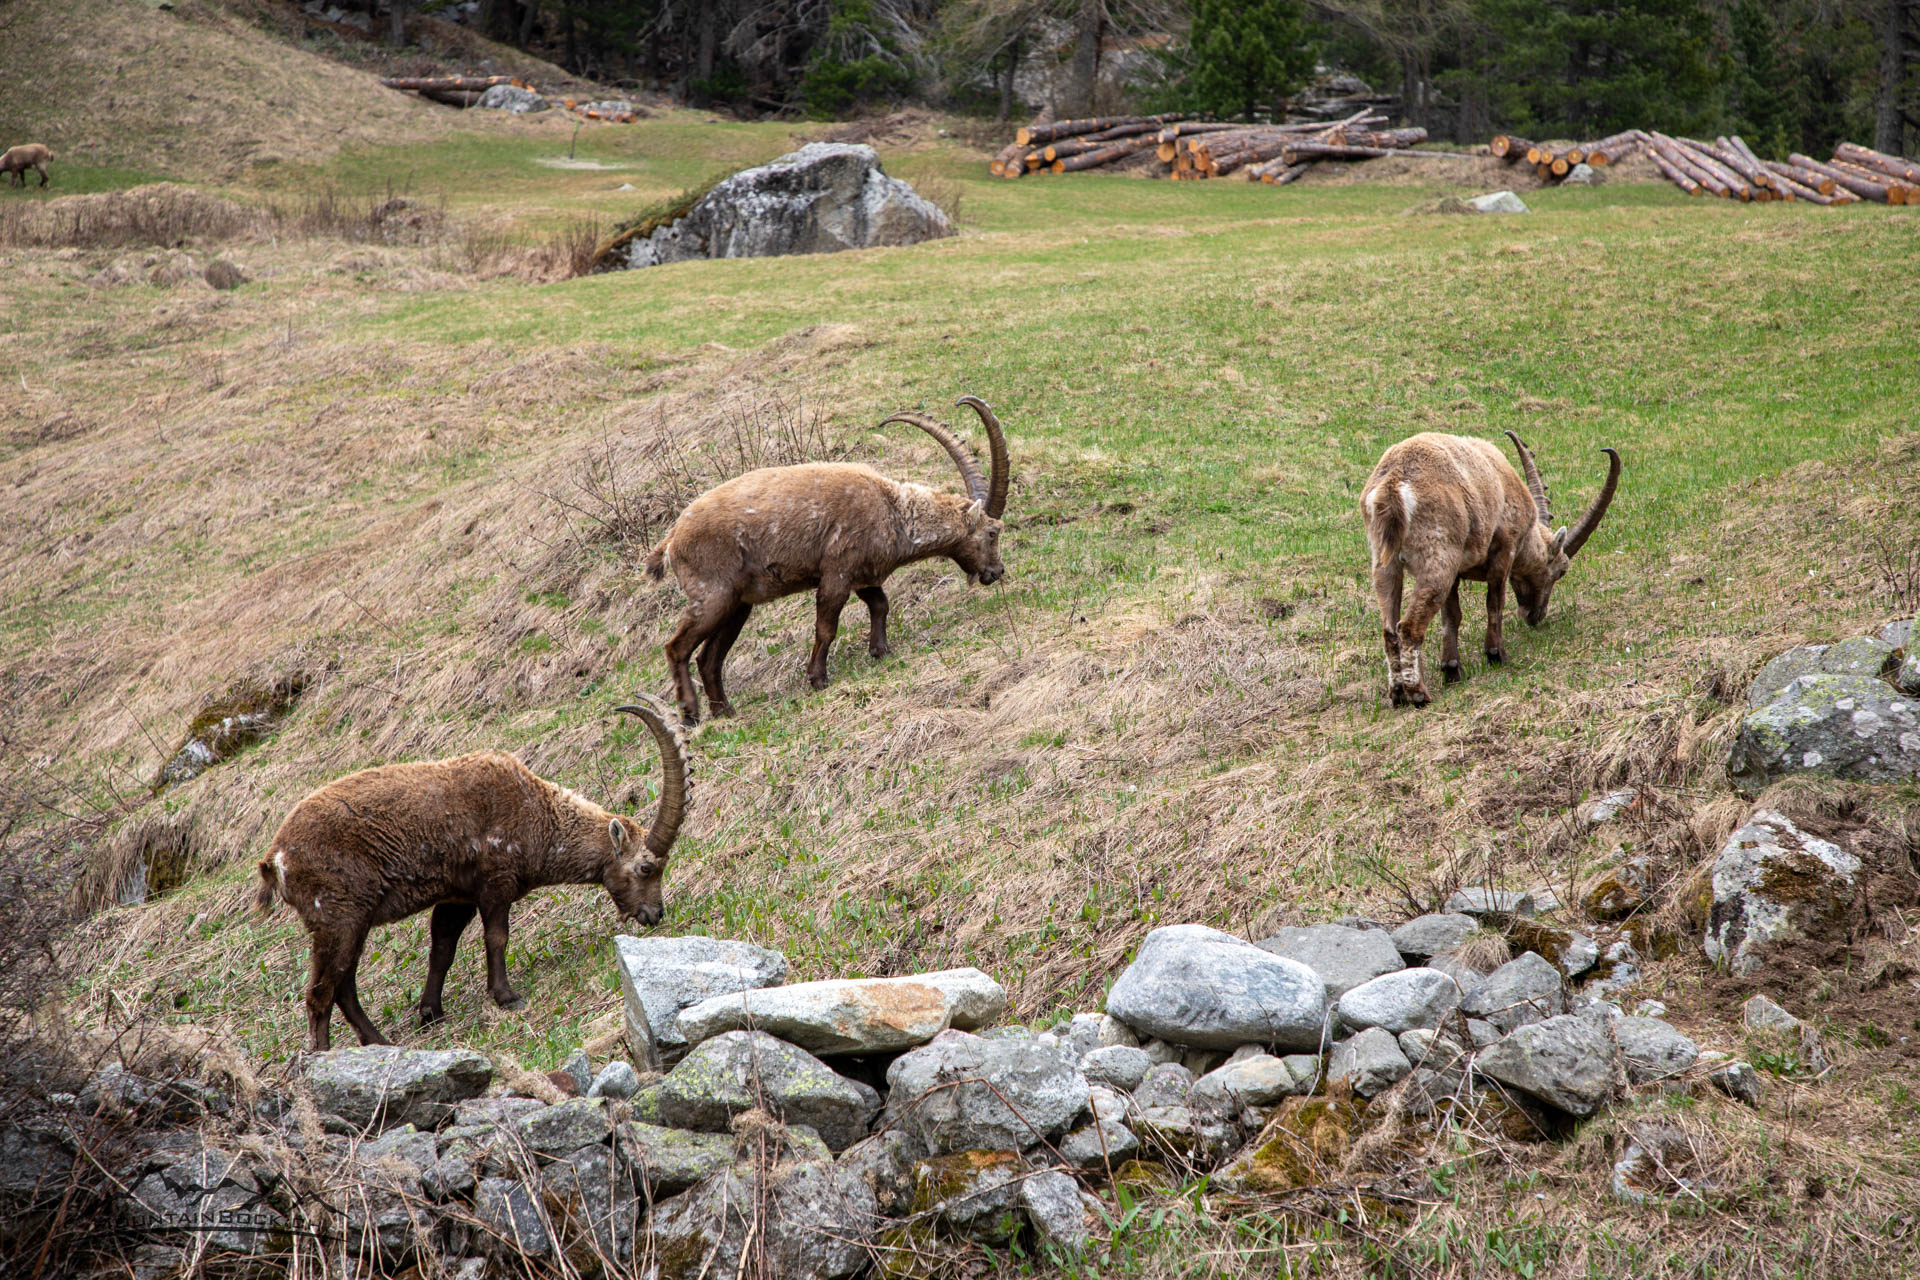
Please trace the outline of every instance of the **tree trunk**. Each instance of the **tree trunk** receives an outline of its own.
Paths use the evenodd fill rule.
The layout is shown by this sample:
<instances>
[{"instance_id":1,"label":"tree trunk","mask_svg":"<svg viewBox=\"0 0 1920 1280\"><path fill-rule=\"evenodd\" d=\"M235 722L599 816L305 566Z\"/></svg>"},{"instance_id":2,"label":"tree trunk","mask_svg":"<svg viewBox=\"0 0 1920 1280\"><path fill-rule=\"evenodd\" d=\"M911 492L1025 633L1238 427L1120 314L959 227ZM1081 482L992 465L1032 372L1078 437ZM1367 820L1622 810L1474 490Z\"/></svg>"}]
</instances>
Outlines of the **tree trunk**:
<instances>
[{"instance_id":1,"label":"tree trunk","mask_svg":"<svg viewBox=\"0 0 1920 1280\"><path fill-rule=\"evenodd\" d=\"M1080 0L1077 22L1077 34L1071 67L1069 89L1063 113L1068 116L1090 116L1094 112L1100 53L1100 40L1105 18L1103 0Z\"/></svg>"},{"instance_id":2,"label":"tree trunk","mask_svg":"<svg viewBox=\"0 0 1920 1280\"><path fill-rule=\"evenodd\" d=\"M405 20L406 0L391 0L390 13L389 44L394 47L402 47L405 42Z\"/></svg>"},{"instance_id":3,"label":"tree trunk","mask_svg":"<svg viewBox=\"0 0 1920 1280\"><path fill-rule=\"evenodd\" d=\"M1876 99L1875 150L1896 155L1903 154L1905 125L1901 108L1901 91L1905 81L1908 44L1907 18L1914 0L1884 0L1881 60L1878 91Z\"/></svg>"},{"instance_id":4,"label":"tree trunk","mask_svg":"<svg viewBox=\"0 0 1920 1280\"><path fill-rule=\"evenodd\" d=\"M529 48L533 29L538 10L537 5L533 0L526 0L523 11L517 42L517 46L523 50Z\"/></svg>"},{"instance_id":5,"label":"tree trunk","mask_svg":"<svg viewBox=\"0 0 1920 1280\"><path fill-rule=\"evenodd\" d=\"M1022 49L1023 37L1017 34L1008 47L1006 67L1000 86L997 122L1004 123L1010 118L1013 97L1015 76L1018 68Z\"/></svg>"}]
</instances>

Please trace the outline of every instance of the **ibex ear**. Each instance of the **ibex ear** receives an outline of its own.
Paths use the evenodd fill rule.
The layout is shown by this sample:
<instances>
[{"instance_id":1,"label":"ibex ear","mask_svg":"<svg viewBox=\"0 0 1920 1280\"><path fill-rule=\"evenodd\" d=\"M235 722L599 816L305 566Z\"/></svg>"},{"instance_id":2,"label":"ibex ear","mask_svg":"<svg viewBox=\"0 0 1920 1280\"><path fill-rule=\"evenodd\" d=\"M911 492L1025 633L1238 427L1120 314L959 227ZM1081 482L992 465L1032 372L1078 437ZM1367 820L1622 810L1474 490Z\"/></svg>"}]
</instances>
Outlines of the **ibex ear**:
<instances>
[{"instance_id":1,"label":"ibex ear","mask_svg":"<svg viewBox=\"0 0 1920 1280\"><path fill-rule=\"evenodd\" d=\"M1553 536L1552 541L1554 549L1557 552L1562 550L1568 534L1568 529L1565 525L1556 530Z\"/></svg>"},{"instance_id":2,"label":"ibex ear","mask_svg":"<svg viewBox=\"0 0 1920 1280\"><path fill-rule=\"evenodd\" d=\"M980 501L973 501L967 509L967 515L970 521L976 523L984 516L984 504Z\"/></svg>"},{"instance_id":3,"label":"ibex ear","mask_svg":"<svg viewBox=\"0 0 1920 1280\"><path fill-rule=\"evenodd\" d=\"M626 829L619 819L615 818L610 820L608 830L609 838L616 853L622 852L627 833Z\"/></svg>"}]
</instances>

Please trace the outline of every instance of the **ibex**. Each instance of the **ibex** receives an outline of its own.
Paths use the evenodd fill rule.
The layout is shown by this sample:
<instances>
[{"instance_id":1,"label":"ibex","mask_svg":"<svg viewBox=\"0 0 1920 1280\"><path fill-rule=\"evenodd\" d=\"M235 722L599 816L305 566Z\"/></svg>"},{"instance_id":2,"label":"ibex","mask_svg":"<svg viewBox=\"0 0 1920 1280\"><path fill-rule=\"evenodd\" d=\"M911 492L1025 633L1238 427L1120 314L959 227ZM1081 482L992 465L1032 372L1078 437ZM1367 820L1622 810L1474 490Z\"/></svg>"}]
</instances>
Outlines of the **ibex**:
<instances>
[{"instance_id":1,"label":"ibex","mask_svg":"<svg viewBox=\"0 0 1920 1280\"><path fill-rule=\"evenodd\" d=\"M319 788L300 801L277 831L270 855L259 864L258 909L269 911L278 896L297 912L311 935L311 976L306 997L310 1043L316 1051L329 1048L331 1011L336 1003L363 1044L386 1043L357 1000L356 971L369 929L431 908L429 970L417 1010L423 1027L442 1017L442 986L461 934L477 912L483 923L489 993L503 1009L524 1004L508 983L505 966L510 906L539 886L602 883L622 914L653 925L664 916L662 872L690 801L685 747L660 706L644 699L615 709L641 718L662 751L663 783L654 822L644 832L634 819L617 815L531 772L511 755L485 751L436 762L389 765L367 769Z\"/></svg>"},{"instance_id":2,"label":"ibex","mask_svg":"<svg viewBox=\"0 0 1920 1280\"><path fill-rule=\"evenodd\" d=\"M42 179L41 186L46 187L49 182L47 165L54 157L53 152L43 144L25 144L12 147L0 156L0 172L8 175L11 184L23 187L27 186L25 174L28 169L36 170Z\"/></svg>"},{"instance_id":3,"label":"ibex","mask_svg":"<svg viewBox=\"0 0 1920 1280\"><path fill-rule=\"evenodd\" d=\"M1008 453L1001 425L988 405L969 394L955 403L971 406L982 420L990 442L991 476L982 477L977 459L945 425L918 413L899 412L880 423L904 422L927 432L954 459L968 492L965 497L939 493L919 484L893 481L864 465L815 463L757 470L725 482L691 502L646 561L647 572L659 581L670 566L689 602L664 647L684 722L697 723L700 708L688 661L699 647L698 666L713 716L732 714L723 685L723 663L755 605L817 588L815 636L806 672L814 690L827 687L827 656L848 594L857 594L870 610L869 654L878 659L890 653L886 630L889 602L881 584L898 568L924 559L946 555L979 584L991 584L1005 574L998 547L1009 478Z\"/></svg>"},{"instance_id":4,"label":"ibex","mask_svg":"<svg viewBox=\"0 0 1920 1280\"><path fill-rule=\"evenodd\" d=\"M1611 467L1602 492L1573 528L1553 530L1548 493L1530 450L1509 430L1525 471L1525 483L1494 444L1480 439L1433 433L1418 434L1390 447L1367 480L1360 503L1372 555L1372 579L1381 614L1392 704L1426 706L1431 700L1422 672L1421 649L1433 616L1445 607L1442 675L1449 685L1461 679L1458 633L1461 617L1459 580L1487 582L1486 659L1494 665L1505 661L1501 619L1508 584L1531 627L1544 623L1552 590L1600 522L1613 498L1622 468L1618 452L1606 447ZM1415 577L1414 600L1401 618L1403 572Z\"/></svg>"}]
</instances>

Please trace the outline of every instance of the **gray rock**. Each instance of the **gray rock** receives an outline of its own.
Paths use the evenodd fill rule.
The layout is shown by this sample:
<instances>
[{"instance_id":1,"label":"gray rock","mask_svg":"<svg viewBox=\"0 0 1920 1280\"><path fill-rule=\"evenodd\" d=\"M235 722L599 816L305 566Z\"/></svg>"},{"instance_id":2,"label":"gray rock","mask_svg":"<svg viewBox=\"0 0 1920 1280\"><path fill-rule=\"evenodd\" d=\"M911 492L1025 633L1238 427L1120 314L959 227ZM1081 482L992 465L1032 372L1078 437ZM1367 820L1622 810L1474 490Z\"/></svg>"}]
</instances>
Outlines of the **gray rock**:
<instances>
[{"instance_id":1,"label":"gray rock","mask_svg":"<svg viewBox=\"0 0 1920 1280\"><path fill-rule=\"evenodd\" d=\"M452 1120L456 1128L471 1128L490 1127L505 1124L545 1107L547 1104L537 1099L519 1096L483 1096L462 1100L454 1105Z\"/></svg>"},{"instance_id":2,"label":"gray rock","mask_svg":"<svg viewBox=\"0 0 1920 1280\"><path fill-rule=\"evenodd\" d=\"M1729 838L1716 860L1713 878L1713 902L1703 949L1709 959L1743 977L1759 972L1769 949L1781 943L1843 929L1854 894L1854 878L1861 865L1857 856L1829 842L1800 831L1788 818L1772 810L1759 810Z\"/></svg>"},{"instance_id":3,"label":"gray rock","mask_svg":"<svg viewBox=\"0 0 1920 1280\"><path fill-rule=\"evenodd\" d=\"M866 1136L867 1125L878 1108L878 1096L870 1087L838 1075L811 1054L763 1032L732 1031L706 1041L693 1049L659 1085L657 1115L669 1127L712 1132L728 1131L732 1116L764 1104L781 1120L814 1128L833 1150L839 1151Z\"/></svg>"},{"instance_id":4,"label":"gray rock","mask_svg":"<svg viewBox=\"0 0 1920 1280\"><path fill-rule=\"evenodd\" d=\"M1920 698L1920 647L1908 651L1892 677L1892 682L1898 691L1912 697Z\"/></svg>"},{"instance_id":5,"label":"gray rock","mask_svg":"<svg viewBox=\"0 0 1920 1280\"><path fill-rule=\"evenodd\" d=\"M466 1199L473 1194L477 1182L472 1148L463 1144L456 1144L456 1149L436 1159L422 1171L421 1180L423 1194L430 1200L443 1203Z\"/></svg>"},{"instance_id":6,"label":"gray rock","mask_svg":"<svg viewBox=\"0 0 1920 1280\"><path fill-rule=\"evenodd\" d=\"M1045 1248L1073 1253L1084 1247L1088 1237L1085 1215L1076 1181L1066 1174L1051 1170L1030 1175L1021 1181L1019 1188L1019 1202L1040 1244Z\"/></svg>"},{"instance_id":7,"label":"gray rock","mask_svg":"<svg viewBox=\"0 0 1920 1280\"><path fill-rule=\"evenodd\" d=\"M542 1182L543 1200L566 1252L579 1253L590 1243L593 1254L612 1261L631 1257L643 1207L629 1171L620 1167L613 1149L596 1146L581 1149L547 1167Z\"/></svg>"},{"instance_id":8,"label":"gray rock","mask_svg":"<svg viewBox=\"0 0 1920 1280\"><path fill-rule=\"evenodd\" d=\"M1432 1029L1412 1029L1399 1034L1397 1041L1403 1054L1414 1067L1425 1067L1436 1072L1448 1071L1464 1061L1468 1054L1467 1050L1455 1040Z\"/></svg>"},{"instance_id":9,"label":"gray rock","mask_svg":"<svg viewBox=\"0 0 1920 1280\"><path fill-rule=\"evenodd\" d=\"M1760 709L1779 696L1795 679L1812 674L1850 675L1871 678L1881 675L1899 645L1874 637L1859 637L1835 644L1802 646L1782 653L1764 665L1750 686L1747 701L1750 709Z\"/></svg>"},{"instance_id":10,"label":"gray rock","mask_svg":"<svg viewBox=\"0 0 1920 1280\"><path fill-rule=\"evenodd\" d=\"M1606 1099L1612 1089L1614 1045L1602 1019L1589 1015L1562 1015L1523 1025L1478 1054L1475 1065L1481 1073L1574 1116L1588 1116Z\"/></svg>"},{"instance_id":11,"label":"gray rock","mask_svg":"<svg viewBox=\"0 0 1920 1280\"><path fill-rule=\"evenodd\" d=\"M1456 891L1444 905L1444 912L1466 915L1481 921L1496 923L1515 918L1530 918L1538 914L1536 904L1531 894L1525 891L1501 890L1483 886L1475 886Z\"/></svg>"},{"instance_id":12,"label":"gray rock","mask_svg":"<svg viewBox=\"0 0 1920 1280\"><path fill-rule=\"evenodd\" d=\"M1424 961L1435 955L1453 951L1479 930L1480 925L1472 916L1450 911L1417 917L1393 930L1390 936L1395 946L1406 959L1413 962Z\"/></svg>"},{"instance_id":13,"label":"gray rock","mask_svg":"<svg viewBox=\"0 0 1920 1280\"><path fill-rule=\"evenodd\" d=\"M1090 1084L1088 1090L1088 1103L1087 1112L1097 1120L1123 1121L1132 1109L1132 1102L1129 1096L1103 1085Z\"/></svg>"},{"instance_id":14,"label":"gray rock","mask_svg":"<svg viewBox=\"0 0 1920 1280\"><path fill-rule=\"evenodd\" d=\"M928 1158L914 1166L918 1189L914 1204L928 1206L934 1217L956 1235L985 1245L1005 1245L1018 1232L1022 1219L1020 1208L1020 1184L1026 1169L1018 1153L1010 1150L968 1150Z\"/></svg>"},{"instance_id":15,"label":"gray rock","mask_svg":"<svg viewBox=\"0 0 1920 1280\"><path fill-rule=\"evenodd\" d=\"M1133 1104L1136 1108L1186 1105L1194 1080L1192 1072L1183 1065L1176 1063L1164 1063L1153 1066L1134 1093Z\"/></svg>"},{"instance_id":16,"label":"gray rock","mask_svg":"<svg viewBox=\"0 0 1920 1280\"><path fill-rule=\"evenodd\" d=\"M513 1121L514 1134L526 1149L539 1156L552 1157L563 1155L585 1146L607 1142L612 1132L613 1123L604 1098L575 1097L524 1115Z\"/></svg>"},{"instance_id":17,"label":"gray rock","mask_svg":"<svg viewBox=\"0 0 1920 1280\"><path fill-rule=\"evenodd\" d=\"M1638 789L1629 788L1610 792L1589 803L1583 811L1584 820L1591 826L1599 826L1611 821L1636 803L1639 797Z\"/></svg>"},{"instance_id":18,"label":"gray rock","mask_svg":"<svg viewBox=\"0 0 1920 1280\"><path fill-rule=\"evenodd\" d=\"M1584 162L1573 165L1562 179L1562 185L1586 186L1597 185L1603 181L1601 175Z\"/></svg>"},{"instance_id":19,"label":"gray rock","mask_svg":"<svg viewBox=\"0 0 1920 1280\"><path fill-rule=\"evenodd\" d=\"M561 1064L559 1070L563 1071L575 1082L575 1096L585 1095L591 1086L594 1076L590 1058L583 1047L576 1047Z\"/></svg>"},{"instance_id":20,"label":"gray rock","mask_svg":"<svg viewBox=\"0 0 1920 1280\"><path fill-rule=\"evenodd\" d=\"M1695 1198L1714 1187L1712 1181L1698 1169L1699 1157L1689 1136L1677 1126L1656 1122L1639 1125L1628 1131L1628 1145L1614 1168L1611 1187L1614 1197L1624 1203L1641 1206L1659 1197L1680 1195Z\"/></svg>"},{"instance_id":21,"label":"gray rock","mask_svg":"<svg viewBox=\"0 0 1920 1280\"><path fill-rule=\"evenodd\" d=\"M1391 935L1381 930L1350 928L1333 924L1283 929L1256 944L1264 950L1304 964L1318 974L1325 984L1327 1001L1336 1001L1346 992L1380 976L1405 968L1405 963Z\"/></svg>"},{"instance_id":22,"label":"gray rock","mask_svg":"<svg viewBox=\"0 0 1920 1280\"><path fill-rule=\"evenodd\" d=\"M1633 1009L1633 1015L1638 1017L1657 1018L1667 1017L1668 1009L1664 1002L1652 999L1640 1001Z\"/></svg>"},{"instance_id":23,"label":"gray rock","mask_svg":"<svg viewBox=\"0 0 1920 1280\"><path fill-rule=\"evenodd\" d=\"M1765 995L1757 994L1742 1005L1743 1023L1750 1029L1775 1034L1790 1035L1798 1033L1802 1026L1801 1020Z\"/></svg>"},{"instance_id":24,"label":"gray rock","mask_svg":"<svg viewBox=\"0 0 1920 1280\"><path fill-rule=\"evenodd\" d=\"M1327 1078L1332 1083L1348 1082L1360 1097L1371 1097L1383 1091L1408 1075L1412 1068L1392 1032L1374 1026L1334 1045L1328 1061Z\"/></svg>"},{"instance_id":25,"label":"gray rock","mask_svg":"<svg viewBox=\"0 0 1920 1280\"><path fill-rule=\"evenodd\" d=\"M624 1100L631 1097L639 1086L638 1076L627 1062L617 1060L610 1063L595 1076L586 1091L587 1097L607 1097Z\"/></svg>"},{"instance_id":26,"label":"gray rock","mask_svg":"<svg viewBox=\"0 0 1920 1280\"><path fill-rule=\"evenodd\" d=\"M1475 1048L1483 1048L1497 1041L1504 1033L1495 1025L1482 1019L1466 1018L1467 1030Z\"/></svg>"},{"instance_id":27,"label":"gray rock","mask_svg":"<svg viewBox=\"0 0 1920 1280\"><path fill-rule=\"evenodd\" d=\"M1073 1131L1059 1141L1058 1149L1063 1159L1073 1167L1086 1171L1116 1168L1126 1160L1135 1157L1139 1151L1139 1141L1125 1125L1114 1120L1100 1119L1094 1123Z\"/></svg>"},{"instance_id":28,"label":"gray rock","mask_svg":"<svg viewBox=\"0 0 1920 1280\"><path fill-rule=\"evenodd\" d=\"M508 84L497 84L487 88L473 105L479 109L503 111L515 115L537 113L550 109L552 104L544 97L535 91Z\"/></svg>"},{"instance_id":29,"label":"gray rock","mask_svg":"<svg viewBox=\"0 0 1920 1280\"><path fill-rule=\"evenodd\" d=\"M511 1178L486 1178L479 1183L475 1193L475 1215L491 1235L486 1245L488 1253L504 1258L544 1259L553 1252L552 1239L536 1201L523 1183Z\"/></svg>"},{"instance_id":30,"label":"gray rock","mask_svg":"<svg viewBox=\"0 0 1920 1280\"><path fill-rule=\"evenodd\" d=\"M909 1135L897 1129L886 1129L851 1147L839 1157L839 1165L860 1180L874 1193L880 1214L889 1217L904 1217L911 1211L916 1184L915 1165L927 1154Z\"/></svg>"},{"instance_id":31,"label":"gray rock","mask_svg":"<svg viewBox=\"0 0 1920 1280\"><path fill-rule=\"evenodd\" d=\"M626 1121L616 1128L615 1143L625 1161L658 1198L673 1196L731 1166L734 1160L734 1142L731 1134L704 1133Z\"/></svg>"},{"instance_id":32,"label":"gray rock","mask_svg":"<svg viewBox=\"0 0 1920 1280\"><path fill-rule=\"evenodd\" d=\"M1339 998L1338 1009L1343 1025L1356 1029L1379 1027L1396 1034L1418 1027L1437 1027L1460 1003L1463 993L1453 977L1429 967L1403 969L1382 975L1352 989Z\"/></svg>"},{"instance_id":33,"label":"gray rock","mask_svg":"<svg viewBox=\"0 0 1920 1280\"><path fill-rule=\"evenodd\" d=\"M1614 1035L1632 1084L1644 1084L1676 1078L1691 1069L1699 1056L1698 1047L1691 1039L1668 1024L1653 1017L1630 1016L1621 1018L1614 1023Z\"/></svg>"},{"instance_id":34,"label":"gray rock","mask_svg":"<svg viewBox=\"0 0 1920 1280\"><path fill-rule=\"evenodd\" d=\"M1214 1049L1189 1049L1181 1055L1180 1063L1196 1078L1208 1073L1224 1063L1229 1054L1224 1050Z\"/></svg>"},{"instance_id":35,"label":"gray rock","mask_svg":"<svg viewBox=\"0 0 1920 1280\"><path fill-rule=\"evenodd\" d=\"M1308 1092L1317 1073L1318 1059L1298 1055L1282 1058L1260 1053L1222 1066L1194 1081L1188 1094L1189 1105L1227 1114L1237 1113L1241 1108L1272 1106L1283 1098ZM1299 1070L1302 1057L1310 1065L1303 1075Z\"/></svg>"},{"instance_id":36,"label":"gray rock","mask_svg":"<svg viewBox=\"0 0 1920 1280\"><path fill-rule=\"evenodd\" d=\"M708 999L683 1009L678 1016L679 1033L691 1044L731 1030L760 1029L819 1055L891 1052L924 1044L950 1026L973 1030L1005 1015L1005 993L999 984L978 969L965 968L901 977L831 980L736 992Z\"/></svg>"},{"instance_id":37,"label":"gray rock","mask_svg":"<svg viewBox=\"0 0 1920 1280\"><path fill-rule=\"evenodd\" d=\"M953 234L947 215L903 183L884 174L877 154L869 145L813 143L768 164L733 175L702 196L683 217L630 244L629 265L643 267L692 259L756 257L912 244Z\"/></svg>"},{"instance_id":38,"label":"gray rock","mask_svg":"<svg viewBox=\"0 0 1920 1280\"><path fill-rule=\"evenodd\" d=\"M778 1159L784 1162L801 1163L812 1161L830 1161L834 1159L834 1154L819 1135L809 1127L802 1125L793 1125L786 1128L779 1146Z\"/></svg>"},{"instance_id":39,"label":"gray rock","mask_svg":"<svg viewBox=\"0 0 1920 1280\"><path fill-rule=\"evenodd\" d=\"M1135 959L1108 992L1107 1012L1133 1028L1188 1047L1233 1049L1250 1042L1297 1050L1318 1047L1326 1006L1323 980L1307 966L1270 953L1228 934L1198 924L1155 928L1143 942Z\"/></svg>"},{"instance_id":40,"label":"gray rock","mask_svg":"<svg viewBox=\"0 0 1920 1280\"><path fill-rule=\"evenodd\" d=\"M483 1093L493 1079L493 1066L486 1057L470 1050L416 1050L387 1045L369 1045L314 1054L306 1061L305 1074L319 1111L336 1116L358 1129L382 1129L410 1123L421 1129L433 1129L454 1116L455 1104Z\"/></svg>"},{"instance_id":41,"label":"gray rock","mask_svg":"<svg viewBox=\"0 0 1920 1280\"><path fill-rule=\"evenodd\" d=\"M1760 1107L1764 1095L1764 1085L1759 1075L1751 1065L1743 1061L1730 1060L1709 1070L1707 1079L1713 1088L1749 1106Z\"/></svg>"},{"instance_id":42,"label":"gray rock","mask_svg":"<svg viewBox=\"0 0 1920 1280\"><path fill-rule=\"evenodd\" d=\"M1424 967L1442 973L1451 978L1463 993L1478 985L1487 975L1489 970L1466 963L1455 954L1443 953L1428 958Z\"/></svg>"},{"instance_id":43,"label":"gray rock","mask_svg":"<svg viewBox=\"0 0 1920 1280\"><path fill-rule=\"evenodd\" d=\"M1184 1051L1181 1047L1159 1039L1150 1039L1140 1046L1143 1052L1147 1053L1151 1061L1157 1065L1163 1063L1179 1063L1184 1055Z\"/></svg>"},{"instance_id":44,"label":"gray rock","mask_svg":"<svg viewBox=\"0 0 1920 1280\"><path fill-rule=\"evenodd\" d=\"M1920 777L1920 703L1879 679L1855 675L1810 674L1795 679L1764 707L1746 716L1729 758L1729 772L1740 788L1752 795L1783 776L1807 772L1866 782L1902 782Z\"/></svg>"},{"instance_id":45,"label":"gray rock","mask_svg":"<svg viewBox=\"0 0 1920 1280\"><path fill-rule=\"evenodd\" d=\"M622 935L615 937L624 1002L626 1034L638 1068L651 1069L684 1050L688 1042L677 1026L680 1009L732 992L780 985L786 978L787 962L781 953L747 943L692 935L640 938Z\"/></svg>"},{"instance_id":46,"label":"gray rock","mask_svg":"<svg viewBox=\"0 0 1920 1280\"><path fill-rule=\"evenodd\" d=\"M1467 993L1459 1007L1466 1016L1486 1020L1505 1033L1525 1024L1540 1021L1563 1013L1566 1008L1565 984L1559 969L1536 953L1528 952L1502 966Z\"/></svg>"},{"instance_id":47,"label":"gray rock","mask_svg":"<svg viewBox=\"0 0 1920 1280\"><path fill-rule=\"evenodd\" d=\"M1063 1131L1089 1104L1088 1084L1072 1060L1034 1041L996 1041L948 1030L928 1045L900 1056L888 1067L889 1114L931 1154L940 1155L973 1149L1022 1150Z\"/></svg>"},{"instance_id":48,"label":"gray rock","mask_svg":"<svg viewBox=\"0 0 1920 1280\"><path fill-rule=\"evenodd\" d=\"M1898 648L1908 647L1913 636L1916 618L1908 617L1894 620L1882 626L1876 633L1876 638L1883 642Z\"/></svg>"},{"instance_id":49,"label":"gray rock","mask_svg":"<svg viewBox=\"0 0 1920 1280\"><path fill-rule=\"evenodd\" d=\"M649 1222L659 1280L735 1280L743 1274L779 1276L784 1280L843 1280L866 1267L878 1220L875 1196L856 1172L833 1164L809 1163L768 1173L763 1191L761 1175L749 1168L726 1170L656 1207ZM747 1268L749 1247L764 1249L765 1270Z\"/></svg>"},{"instance_id":50,"label":"gray rock","mask_svg":"<svg viewBox=\"0 0 1920 1280\"><path fill-rule=\"evenodd\" d=\"M1642 976L1639 966L1640 956L1627 938L1621 938L1607 948L1602 958L1599 977L1591 979L1585 986L1586 993L1596 998L1607 998L1638 984Z\"/></svg>"},{"instance_id":51,"label":"gray rock","mask_svg":"<svg viewBox=\"0 0 1920 1280\"><path fill-rule=\"evenodd\" d=\"M1494 214L1512 214L1529 212L1528 207L1512 192L1507 189L1470 198L1466 203L1477 213Z\"/></svg>"},{"instance_id":52,"label":"gray rock","mask_svg":"<svg viewBox=\"0 0 1920 1280\"><path fill-rule=\"evenodd\" d=\"M1151 1058L1142 1050L1118 1045L1097 1048L1085 1054L1080 1061L1080 1071L1090 1083L1108 1085L1123 1092L1131 1092L1139 1087L1154 1064Z\"/></svg>"}]
</instances>

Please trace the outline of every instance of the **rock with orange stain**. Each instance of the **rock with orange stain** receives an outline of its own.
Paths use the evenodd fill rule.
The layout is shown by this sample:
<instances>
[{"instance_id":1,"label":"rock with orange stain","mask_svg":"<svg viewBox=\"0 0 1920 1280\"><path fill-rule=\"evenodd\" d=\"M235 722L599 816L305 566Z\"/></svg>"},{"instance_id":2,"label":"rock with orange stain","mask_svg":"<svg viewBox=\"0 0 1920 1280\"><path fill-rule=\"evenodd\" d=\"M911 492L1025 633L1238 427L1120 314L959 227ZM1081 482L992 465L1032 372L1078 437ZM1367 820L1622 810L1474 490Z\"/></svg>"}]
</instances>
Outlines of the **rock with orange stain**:
<instances>
[{"instance_id":1,"label":"rock with orange stain","mask_svg":"<svg viewBox=\"0 0 1920 1280\"><path fill-rule=\"evenodd\" d=\"M970 1030L990 1024L1005 1014L1005 993L998 983L977 969L965 968L902 977L831 980L736 992L702 1001L679 1012L677 1029L687 1042L696 1043L731 1030L760 1029L822 1056L891 1051L923 1045L948 1027Z\"/></svg>"}]
</instances>

